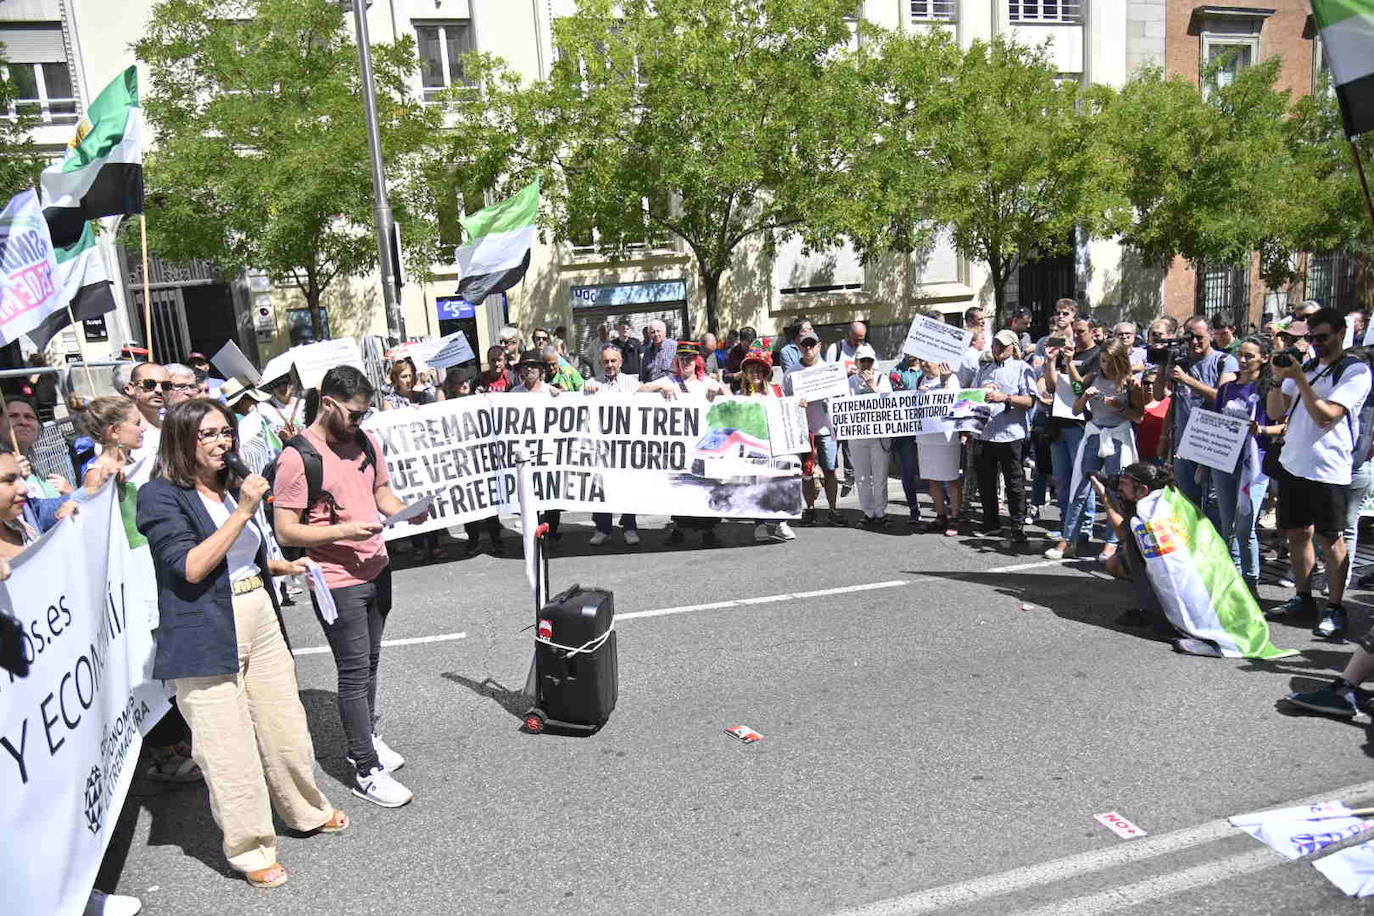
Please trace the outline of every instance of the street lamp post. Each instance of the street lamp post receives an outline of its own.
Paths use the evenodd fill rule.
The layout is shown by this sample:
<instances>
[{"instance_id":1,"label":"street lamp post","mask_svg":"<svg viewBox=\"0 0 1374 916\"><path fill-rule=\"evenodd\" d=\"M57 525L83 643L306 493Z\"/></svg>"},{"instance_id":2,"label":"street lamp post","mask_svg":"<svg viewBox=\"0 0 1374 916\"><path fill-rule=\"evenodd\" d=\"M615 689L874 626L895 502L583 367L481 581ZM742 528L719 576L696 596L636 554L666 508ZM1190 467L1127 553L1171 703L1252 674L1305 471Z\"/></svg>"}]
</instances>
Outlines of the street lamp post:
<instances>
[{"instance_id":1,"label":"street lamp post","mask_svg":"<svg viewBox=\"0 0 1374 916\"><path fill-rule=\"evenodd\" d=\"M366 11L371 0L339 0L353 9L361 70L361 85L368 137L375 204L375 226L383 296L387 317L387 331L390 344L394 345L405 340L405 324L397 289L398 267L394 258L399 256L399 250L393 251L394 219L388 200L377 112L374 78Z\"/></svg>"}]
</instances>

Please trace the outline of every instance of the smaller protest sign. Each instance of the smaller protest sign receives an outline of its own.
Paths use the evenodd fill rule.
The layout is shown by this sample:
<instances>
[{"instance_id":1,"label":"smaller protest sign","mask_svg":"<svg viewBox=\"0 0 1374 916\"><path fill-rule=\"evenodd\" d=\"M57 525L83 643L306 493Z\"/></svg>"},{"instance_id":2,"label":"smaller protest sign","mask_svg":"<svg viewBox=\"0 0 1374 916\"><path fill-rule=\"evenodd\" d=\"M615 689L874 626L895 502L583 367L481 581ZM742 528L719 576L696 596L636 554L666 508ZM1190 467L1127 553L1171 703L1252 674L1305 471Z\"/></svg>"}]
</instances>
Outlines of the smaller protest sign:
<instances>
[{"instance_id":1,"label":"smaller protest sign","mask_svg":"<svg viewBox=\"0 0 1374 916\"><path fill-rule=\"evenodd\" d=\"M476 356L463 332L458 331L441 339L440 344L432 353L426 353L423 358L426 363L432 368L439 369L446 369L467 362L474 361Z\"/></svg>"},{"instance_id":2,"label":"smaller protest sign","mask_svg":"<svg viewBox=\"0 0 1374 916\"><path fill-rule=\"evenodd\" d=\"M285 377L291 372L294 359L292 350L287 350L270 359L261 372L261 383L269 383Z\"/></svg>"},{"instance_id":3,"label":"smaller protest sign","mask_svg":"<svg viewBox=\"0 0 1374 916\"><path fill-rule=\"evenodd\" d=\"M1073 410L1077 399L1073 392L1072 382L1067 374L1062 372L1057 375L1055 391L1051 409L1051 416L1060 419L1084 420L1084 415Z\"/></svg>"},{"instance_id":4,"label":"smaller protest sign","mask_svg":"<svg viewBox=\"0 0 1374 916\"><path fill-rule=\"evenodd\" d=\"M0 213L0 250L4 256L0 269L0 344L9 344L40 325L49 314L66 306L57 276L58 267L48 228L35 191L31 188L14 196Z\"/></svg>"},{"instance_id":5,"label":"smaller protest sign","mask_svg":"<svg viewBox=\"0 0 1374 916\"><path fill-rule=\"evenodd\" d=\"M805 454L810 451L809 429L805 411L797 398L784 398L768 397L763 399L767 417L771 452L773 456Z\"/></svg>"},{"instance_id":6,"label":"smaller protest sign","mask_svg":"<svg viewBox=\"0 0 1374 916\"><path fill-rule=\"evenodd\" d=\"M326 372L335 366L348 365L366 371L357 341L349 336L295 347L287 352L292 355L292 362L299 376L304 390L318 387Z\"/></svg>"},{"instance_id":7,"label":"smaller protest sign","mask_svg":"<svg viewBox=\"0 0 1374 916\"><path fill-rule=\"evenodd\" d=\"M1251 420L1244 418L1231 416L1207 410L1196 409L1191 412L1177 450L1177 457L1187 459L1214 469L1229 473L1234 471L1239 457L1251 428Z\"/></svg>"},{"instance_id":8,"label":"smaller protest sign","mask_svg":"<svg viewBox=\"0 0 1374 916\"><path fill-rule=\"evenodd\" d=\"M817 401L833 397L845 397L849 392L848 375L842 363L822 363L815 366L794 371L790 374L792 395L810 401Z\"/></svg>"},{"instance_id":9,"label":"smaller protest sign","mask_svg":"<svg viewBox=\"0 0 1374 916\"><path fill-rule=\"evenodd\" d=\"M923 315L917 315L913 320L903 345L902 352L933 363L940 363L956 366L960 364L971 338L970 332L936 319Z\"/></svg>"},{"instance_id":10,"label":"smaller protest sign","mask_svg":"<svg viewBox=\"0 0 1374 916\"><path fill-rule=\"evenodd\" d=\"M257 385L261 379L261 375L253 364L233 341L229 340L214 355L211 360L214 367L223 374L226 379L234 378L249 386Z\"/></svg>"}]
</instances>

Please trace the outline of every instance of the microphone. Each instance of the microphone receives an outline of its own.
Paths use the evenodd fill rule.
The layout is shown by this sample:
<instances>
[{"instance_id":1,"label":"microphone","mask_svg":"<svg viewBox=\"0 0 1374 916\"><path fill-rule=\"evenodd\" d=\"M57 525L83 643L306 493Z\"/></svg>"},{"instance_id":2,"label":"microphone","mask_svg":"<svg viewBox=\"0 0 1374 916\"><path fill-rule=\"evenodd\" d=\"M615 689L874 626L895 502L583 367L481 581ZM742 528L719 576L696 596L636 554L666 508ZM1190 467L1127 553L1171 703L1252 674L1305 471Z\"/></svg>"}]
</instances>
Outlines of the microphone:
<instances>
[{"instance_id":1,"label":"microphone","mask_svg":"<svg viewBox=\"0 0 1374 916\"><path fill-rule=\"evenodd\" d=\"M254 473L242 460L236 451L231 450L222 455L226 467L241 478L245 479ZM272 503L274 497L270 487L263 497L263 502Z\"/></svg>"}]
</instances>

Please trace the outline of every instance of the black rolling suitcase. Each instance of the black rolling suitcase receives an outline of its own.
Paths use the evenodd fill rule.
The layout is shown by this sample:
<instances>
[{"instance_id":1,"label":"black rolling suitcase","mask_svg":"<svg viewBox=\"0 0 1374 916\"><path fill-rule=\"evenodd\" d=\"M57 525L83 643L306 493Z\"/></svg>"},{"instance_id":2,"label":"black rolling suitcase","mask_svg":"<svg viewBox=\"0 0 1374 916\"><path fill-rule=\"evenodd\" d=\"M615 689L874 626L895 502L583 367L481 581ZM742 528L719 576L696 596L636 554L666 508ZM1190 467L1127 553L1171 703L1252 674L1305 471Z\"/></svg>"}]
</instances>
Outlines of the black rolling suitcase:
<instances>
[{"instance_id":1,"label":"black rolling suitcase","mask_svg":"<svg viewBox=\"0 0 1374 916\"><path fill-rule=\"evenodd\" d=\"M618 674L613 592L575 585L537 607L535 656L527 689L534 706L525 714L525 729L535 734L548 730L583 735L594 733L606 723L618 699ZM547 559L544 555L540 564L541 584L547 587ZM534 538L538 549L543 555L543 536Z\"/></svg>"}]
</instances>

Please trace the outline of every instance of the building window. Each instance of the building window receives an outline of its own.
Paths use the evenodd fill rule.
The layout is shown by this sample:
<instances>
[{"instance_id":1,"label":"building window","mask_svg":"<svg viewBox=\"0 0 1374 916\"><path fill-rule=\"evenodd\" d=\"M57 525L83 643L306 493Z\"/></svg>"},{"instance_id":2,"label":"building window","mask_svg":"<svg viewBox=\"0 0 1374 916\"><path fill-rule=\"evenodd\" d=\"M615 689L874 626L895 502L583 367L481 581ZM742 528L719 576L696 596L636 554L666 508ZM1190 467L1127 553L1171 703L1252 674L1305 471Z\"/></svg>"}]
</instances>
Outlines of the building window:
<instances>
[{"instance_id":1,"label":"building window","mask_svg":"<svg viewBox=\"0 0 1374 916\"><path fill-rule=\"evenodd\" d=\"M1221 88L1231 85L1240 72L1254 64L1258 56L1258 39L1240 39L1230 36L1223 38L1214 38L1204 35L1204 66L1209 69L1215 66L1219 67L1208 85Z\"/></svg>"},{"instance_id":2,"label":"building window","mask_svg":"<svg viewBox=\"0 0 1374 916\"><path fill-rule=\"evenodd\" d=\"M4 44L3 57L8 77L15 85L17 97L7 113L12 117L18 115L35 118L44 123L70 123L78 120L77 105L60 24L44 22L7 22L0 25L0 44Z\"/></svg>"},{"instance_id":3,"label":"building window","mask_svg":"<svg viewBox=\"0 0 1374 916\"><path fill-rule=\"evenodd\" d=\"M1230 315L1238 328L1249 327L1249 268L1227 265L1207 268L1198 273L1197 312L1209 316L1225 313Z\"/></svg>"},{"instance_id":4,"label":"building window","mask_svg":"<svg viewBox=\"0 0 1374 916\"><path fill-rule=\"evenodd\" d=\"M1020 23L1076 24L1082 21L1081 3L1076 0L1009 0L1009 23Z\"/></svg>"},{"instance_id":5,"label":"building window","mask_svg":"<svg viewBox=\"0 0 1374 916\"><path fill-rule=\"evenodd\" d=\"M910 14L912 22L957 22L957 0L911 0L910 7Z\"/></svg>"},{"instance_id":6,"label":"building window","mask_svg":"<svg viewBox=\"0 0 1374 916\"><path fill-rule=\"evenodd\" d=\"M445 90L455 86L471 86L464 74L462 63L463 56L473 51L471 24L466 19L448 22L415 24L421 68L421 76L424 101L435 101Z\"/></svg>"}]
</instances>

